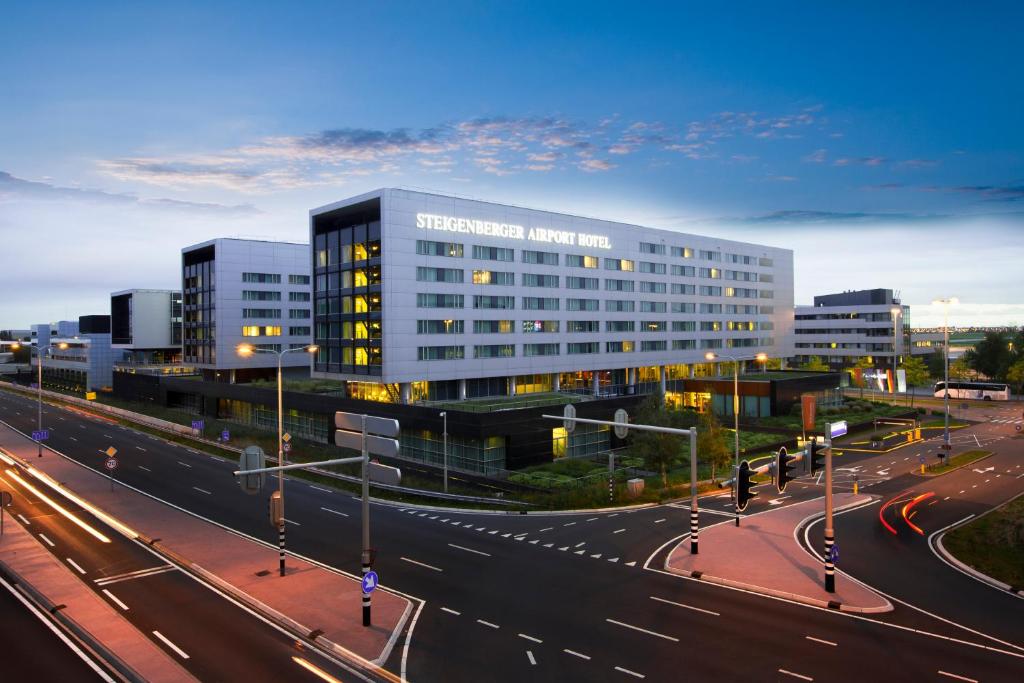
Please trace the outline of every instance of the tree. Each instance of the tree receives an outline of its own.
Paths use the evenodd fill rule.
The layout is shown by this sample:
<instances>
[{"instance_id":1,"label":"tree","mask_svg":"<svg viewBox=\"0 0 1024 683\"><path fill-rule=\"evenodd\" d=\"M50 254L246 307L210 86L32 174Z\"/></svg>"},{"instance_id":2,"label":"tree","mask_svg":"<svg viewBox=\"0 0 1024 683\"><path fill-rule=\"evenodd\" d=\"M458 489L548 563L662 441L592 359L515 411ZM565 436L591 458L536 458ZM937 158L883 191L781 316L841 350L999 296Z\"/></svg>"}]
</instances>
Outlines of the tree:
<instances>
[{"instance_id":1,"label":"tree","mask_svg":"<svg viewBox=\"0 0 1024 683\"><path fill-rule=\"evenodd\" d=\"M804 364L800 366L801 370L817 372L828 372L830 368L819 356L811 356Z\"/></svg>"},{"instance_id":2,"label":"tree","mask_svg":"<svg viewBox=\"0 0 1024 683\"><path fill-rule=\"evenodd\" d=\"M995 379L1003 378L1011 362L1011 353L1009 348L1010 338L1004 331L988 331L980 342L965 354L965 358L971 368L988 378Z\"/></svg>"},{"instance_id":3,"label":"tree","mask_svg":"<svg viewBox=\"0 0 1024 683\"><path fill-rule=\"evenodd\" d=\"M699 416L697 425L698 433L698 458L702 461L710 463L712 471L712 481L716 481L716 472L718 467L727 467L733 455L727 444L726 433L719 421L712 411L709 409Z\"/></svg>"},{"instance_id":4,"label":"tree","mask_svg":"<svg viewBox=\"0 0 1024 683\"><path fill-rule=\"evenodd\" d=\"M632 438L632 452L643 459L646 467L661 474L663 487L668 485L667 471L672 465L677 464L688 451L684 449L684 445L688 446L688 442L680 436L646 431L634 431ZM668 410L665 406L663 394L656 393L647 397L638 407L633 423L684 429L695 425L696 419L692 411L682 411Z\"/></svg>"},{"instance_id":5,"label":"tree","mask_svg":"<svg viewBox=\"0 0 1024 683\"><path fill-rule=\"evenodd\" d=\"M939 348L929 354L927 361L927 365L930 376L936 380L940 380L944 378L945 372L945 359L943 350Z\"/></svg>"},{"instance_id":6,"label":"tree","mask_svg":"<svg viewBox=\"0 0 1024 683\"><path fill-rule=\"evenodd\" d=\"M766 371L775 370L781 370L782 366L782 358L768 358L763 364Z\"/></svg>"},{"instance_id":7,"label":"tree","mask_svg":"<svg viewBox=\"0 0 1024 683\"><path fill-rule=\"evenodd\" d=\"M1017 386L1017 393L1019 394L1024 393L1024 359L1023 357L1010 366L1006 374L1006 379L1009 383Z\"/></svg>"},{"instance_id":8,"label":"tree","mask_svg":"<svg viewBox=\"0 0 1024 683\"><path fill-rule=\"evenodd\" d=\"M910 389L916 386L926 385L930 378L928 369L923 359L912 357L905 357L902 367L906 375L906 383ZM913 405L914 395L911 390L911 405Z\"/></svg>"},{"instance_id":9,"label":"tree","mask_svg":"<svg viewBox=\"0 0 1024 683\"><path fill-rule=\"evenodd\" d=\"M961 380L967 379L971 376L972 369L966 357L960 357L949 364L949 375L950 379Z\"/></svg>"}]
</instances>

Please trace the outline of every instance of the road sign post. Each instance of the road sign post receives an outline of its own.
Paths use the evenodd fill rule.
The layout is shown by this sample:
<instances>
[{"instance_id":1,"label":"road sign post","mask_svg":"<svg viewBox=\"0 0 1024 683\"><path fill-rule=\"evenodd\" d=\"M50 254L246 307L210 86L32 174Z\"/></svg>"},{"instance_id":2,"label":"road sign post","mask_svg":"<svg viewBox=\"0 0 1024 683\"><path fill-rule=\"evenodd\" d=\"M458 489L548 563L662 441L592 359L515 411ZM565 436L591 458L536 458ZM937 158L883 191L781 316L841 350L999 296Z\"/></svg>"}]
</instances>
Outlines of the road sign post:
<instances>
[{"instance_id":1,"label":"road sign post","mask_svg":"<svg viewBox=\"0 0 1024 683\"><path fill-rule=\"evenodd\" d=\"M832 435L838 432L846 433L846 425L843 421L840 428L833 431L833 424L828 424L826 428L825 455L825 535L824 543L825 549L825 591L835 593L835 571L833 551L835 540L833 521L832 462Z\"/></svg>"}]
</instances>

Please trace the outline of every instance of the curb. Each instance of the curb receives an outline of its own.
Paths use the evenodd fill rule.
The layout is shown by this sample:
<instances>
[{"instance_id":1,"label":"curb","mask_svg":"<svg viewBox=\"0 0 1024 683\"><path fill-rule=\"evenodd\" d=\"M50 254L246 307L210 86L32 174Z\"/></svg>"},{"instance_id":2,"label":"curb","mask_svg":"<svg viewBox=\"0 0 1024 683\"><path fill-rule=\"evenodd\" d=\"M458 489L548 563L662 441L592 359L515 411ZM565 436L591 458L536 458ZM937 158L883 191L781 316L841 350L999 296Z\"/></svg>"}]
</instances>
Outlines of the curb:
<instances>
[{"instance_id":1,"label":"curb","mask_svg":"<svg viewBox=\"0 0 1024 683\"><path fill-rule=\"evenodd\" d=\"M967 524L977 520L1024 495L1024 493L1020 493L1006 501L1002 505L995 507L976 517L972 517L943 530L938 534L933 543L931 543L932 547L942 559L955 568L977 580L990 586L1009 593L1019 598L1024 598L1024 587L1010 585L987 575L971 567L954 556L945 548L942 541L945 534Z\"/></svg>"},{"instance_id":2,"label":"curb","mask_svg":"<svg viewBox=\"0 0 1024 683\"><path fill-rule=\"evenodd\" d=\"M943 476L987 459L995 455L995 451L989 451L989 454L976 459L940 473L924 474L920 473L919 469L916 471L912 469L909 474L926 479L934 478Z\"/></svg>"}]
</instances>

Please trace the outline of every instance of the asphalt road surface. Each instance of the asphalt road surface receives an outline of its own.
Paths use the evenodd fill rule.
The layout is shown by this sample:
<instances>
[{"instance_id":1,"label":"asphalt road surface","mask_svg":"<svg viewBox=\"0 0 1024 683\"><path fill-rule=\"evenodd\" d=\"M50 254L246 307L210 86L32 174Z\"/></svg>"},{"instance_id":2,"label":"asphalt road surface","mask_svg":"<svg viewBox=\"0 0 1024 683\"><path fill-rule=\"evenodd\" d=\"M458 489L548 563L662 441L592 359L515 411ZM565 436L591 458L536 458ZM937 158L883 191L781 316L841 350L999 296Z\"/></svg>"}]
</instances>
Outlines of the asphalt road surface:
<instances>
[{"instance_id":1,"label":"asphalt road surface","mask_svg":"<svg viewBox=\"0 0 1024 683\"><path fill-rule=\"evenodd\" d=\"M414 630L406 633L387 664L393 672L404 670L412 681L511 680L781 680L956 680L1019 681L1024 673L1024 650L1018 641L1004 647L949 622L901 607L887 617L865 618L789 603L661 573L665 553L689 532L688 508L684 503L623 512L558 515L518 515L438 512L381 504L371 506L372 546L378 550L376 569L385 585L421 599ZM46 407L51 446L94 469L102 467L98 451L114 444L122 454L119 480L153 496L267 542L276 540L266 521L266 498L240 493L229 462L70 411ZM351 573L359 569L359 503L351 494L288 478L286 489L289 549ZM751 515L822 495L820 485L802 479L780 496L763 492L746 511ZM35 428L34 402L0 391L0 417L24 432ZM702 499L701 525L732 523L728 498ZM865 463L883 472L879 456L841 457L845 468ZM881 476L869 483L869 492L891 480ZM845 516L838 516L839 534L844 534ZM935 571L952 571L937 561Z\"/></svg>"}]
</instances>

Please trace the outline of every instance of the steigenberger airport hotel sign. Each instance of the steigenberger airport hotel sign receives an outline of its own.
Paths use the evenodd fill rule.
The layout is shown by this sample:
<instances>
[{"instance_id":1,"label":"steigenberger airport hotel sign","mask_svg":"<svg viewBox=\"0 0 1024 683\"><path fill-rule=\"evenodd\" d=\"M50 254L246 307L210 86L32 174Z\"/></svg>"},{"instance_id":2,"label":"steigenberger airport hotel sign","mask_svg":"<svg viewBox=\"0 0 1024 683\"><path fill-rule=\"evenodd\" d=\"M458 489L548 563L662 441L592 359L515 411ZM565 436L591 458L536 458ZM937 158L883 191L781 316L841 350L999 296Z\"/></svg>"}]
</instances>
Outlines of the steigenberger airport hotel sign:
<instances>
[{"instance_id":1,"label":"steigenberger airport hotel sign","mask_svg":"<svg viewBox=\"0 0 1024 683\"><path fill-rule=\"evenodd\" d=\"M421 229L463 233L486 236L572 246L607 249L613 248L607 236L578 232L535 227L528 229L520 225L462 218L452 216L418 213L416 217L416 227Z\"/></svg>"}]
</instances>

